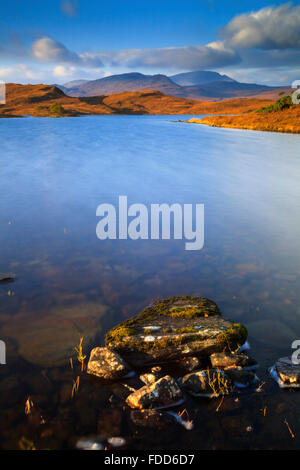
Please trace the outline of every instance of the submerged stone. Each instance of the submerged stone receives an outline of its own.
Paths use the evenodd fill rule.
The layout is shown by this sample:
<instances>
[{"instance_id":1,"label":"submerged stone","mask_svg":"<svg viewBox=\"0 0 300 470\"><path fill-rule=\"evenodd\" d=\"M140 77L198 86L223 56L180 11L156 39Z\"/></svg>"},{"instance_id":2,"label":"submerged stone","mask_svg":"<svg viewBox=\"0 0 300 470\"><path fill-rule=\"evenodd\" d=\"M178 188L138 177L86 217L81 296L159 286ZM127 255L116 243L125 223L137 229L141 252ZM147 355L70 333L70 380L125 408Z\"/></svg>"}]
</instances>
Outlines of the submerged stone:
<instances>
[{"instance_id":1,"label":"submerged stone","mask_svg":"<svg viewBox=\"0 0 300 470\"><path fill-rule=\"evenodd\" d=\"M131 408L146 409L161 408L165 408L173 406L182 402L183 398L182 392L174 379L170 376L166 375L152 384L146 385L140 389L135 391L127 397L126 402Z\"/></svg>"},{"instance_id":2,"label":"submerged stone","mask_svg":"<svg viewBox=\"0 0 300 470\"><path fill-rule=\"evenodd\" d=\"M244 354L240 354L227 352L223 352L221 353L215 353L210 356L211 366L217 368L226 368L234 366L247 367L251 367L257 365L257 362L252 358Z\"/></svg>"},{"instance_id":3,"label":"submerged stone","mask_svg":"<svg viewBox=\"0 0 300 470\"><path fill-rule=\"evenodd\" d=\"M279 378L284 384L291 385L300 385L300 364L294 364L291 359L290 357L283 357L278 360L275 365L276 370Z\"/></svg>"},{"instance_id":4,"label":"submerged stone","mask_svg":"<svg viewBox=\"0 0 300 470\"><path fill-rule=\"evenodd\" d=\"M253 384L257 379L255 373L251 371L242 369L243 368L237 367L226 368L226 374L234 384L238 387L247 387Z\"/></svg>"},{"instance_id":5,"label":"submerged stone","mask_svg":"<svg viewBox=\"0 0 300 470\"><path fill-rule=\"evenodd\" d=\"M97 425L98 435L104 438L113 436L117 436L121 434L122 420L122 410L117 408L104 408L99 415Z\"/></svg>"},{"instance_id":6,"label":"submerged stone","mask_svg":"<svg viewBox=\"0 0 300 470\"><path fill-rule=\"evenodd\" d=\"M21 311L19 315L11 315L11 319L4 324L0 329L0 338L9 338L17 344L18 349L18 353L22 358L31 363L41 367L55 367L66 366L69 362L70 357L74 357L75 352L74 349L78 344L82 336L84 352L96 342L98 336L102 329L100 319L110 310L106 306L93 302L82 302L66 306L54 307L45 313L42 309L40 313L36 312Z\"/></svg>"},{"instance_id":7,"label":"submerged stone","mask_svg":"<svg viewBox=\"0 0 300 470\"><path fill-rule=\"evenodd\" d=\"M108 444L115 448L124 446L126 444L126 440L122 437L112 437L107 439Z\"/></svg>"},{"instance_id":8,"label":"submerged stone","mask_svg":"<svg viewBox=\"0 0 300 470\"><path fill-rule=\"evenodd\" d=\"M87 373L98 377L106 380L110 380L119 379L125 376L130 372L130 368L122 358L116 353L104 347L95 347L91 352L90 357L87 368Z\"/></svg>"},{"instance_id":9,"label":"submerged stone","mask_svg":"<svg viewBox=\"0 0 300 470\"><path fill-rule=\"evenodd\" d=\"M158 301L143 310L139 315L120 324L108 332L106 336L106 345L111 349L119 352L121 356L133 366L140 366L151 364L168 362L189 356L208 356L214 353L237 348L245 342L247 337L247 329L241 325L223 318L216 304L210 300L200 297L175 297Z\"/></svg>"},{"instance_id":10,"label":"submerged stone","mask_svg":"<svg viewBox=\"0 0 300 470\"><path fill-rule=\"evenodd\" d=\"M130 416L132 421L136 426L153 428L158 429L174 424L173 419L169 417L169 416L158 411L153 409L146 409L144 410L136 409L132 410Z\"/></svg>"},{"instance_id":11,"label":"submerged stone","mask_svg":"<svg viewBox=\"0 0 300 470\"><path fill-rule=\"evenodd\" d=\"M193 396L207 396L211 397L228 394L231 389L231 382L229 378L223 370L215 369L197 371L186 375L183 377L181 383L183 388Z\"/></svg>"},{"instance_id":12,"label":"submerged stone","mask_svg":"<svg viewBox=\"0 0 300 470\"><path fill-rule=\"evenodd\" d=\"M76 444L76 448L80 450L103 450L103 444L99 441L95 439L91 438L82 438L78 440Z\"/></svg>"}]
</instances>

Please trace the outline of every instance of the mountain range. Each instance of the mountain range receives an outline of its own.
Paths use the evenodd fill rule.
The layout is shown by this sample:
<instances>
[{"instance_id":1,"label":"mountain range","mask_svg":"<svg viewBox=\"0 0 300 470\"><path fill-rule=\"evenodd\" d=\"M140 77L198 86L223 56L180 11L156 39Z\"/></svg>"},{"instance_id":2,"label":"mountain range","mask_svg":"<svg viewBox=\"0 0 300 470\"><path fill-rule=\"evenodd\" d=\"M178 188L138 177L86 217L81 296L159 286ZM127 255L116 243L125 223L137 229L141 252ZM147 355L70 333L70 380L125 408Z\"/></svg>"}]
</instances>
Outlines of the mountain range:
<instances>
[{"instance_id":1,"label":"mountain range","mask_svg":"<svg viewBox=\"0 0 300 470\"><path fill-rule=\"evenodd\" d=\"M284 88L280 87L273 87L252 83L245 83L239 82L226 75L210 71L196 71L167 76L162 74L148 75L136 72L113 75L94 80L77 80L65 83L64 85L54 84L69 96L78 97L104 95L108 95L130 91L138 91L157 90L167 95L204 101L211 101L220 100L226 98L240 98L263 95L271 99L273 94Z\"/></svg>"}]
</instances>

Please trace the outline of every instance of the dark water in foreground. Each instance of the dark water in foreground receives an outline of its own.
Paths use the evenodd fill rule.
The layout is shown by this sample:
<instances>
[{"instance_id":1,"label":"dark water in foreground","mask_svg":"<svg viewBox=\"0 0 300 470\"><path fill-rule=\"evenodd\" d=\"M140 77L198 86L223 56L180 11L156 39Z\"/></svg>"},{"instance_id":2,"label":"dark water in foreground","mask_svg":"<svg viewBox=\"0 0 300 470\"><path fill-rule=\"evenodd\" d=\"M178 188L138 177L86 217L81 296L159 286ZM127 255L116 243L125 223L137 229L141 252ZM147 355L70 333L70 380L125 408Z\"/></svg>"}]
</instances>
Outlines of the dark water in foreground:
<instances>
[{"instance_id":1,"label":"dark water in foreground","mask_svg":"<svg viewBox=\"0 0 300 470\"><path fill-rule=\"evenodd\" d=\"M98 433L105 437L120 435L125 438L129 449L298 448L300 443L300 393L283 392L267 377L266 370L280 355L290 355L292 340L300 338L300 235L299 136L211 128L170 122L177 118L162 116L105 116L61 119L2 119L0 123L1 154L0 169L0 271L14 271L17 275L16 283L0 284L0 338L7 343L7 365L0 365L0 447L4 449L17 448L24 437L38 448L73 448L77 438ZM194 431L187 431L179 424L159 430L139 427L132 422L129 409L123 409L123 401L129 392L121 386L98 384L82 374L78 393L71 399L73 380L81 373L71 369L68 358L83 334L85 344L97 345L109 327L136 313L153 299L173 295L201 295L215 300L225 316L248 326L252 353L261 363L257 373L264 385L262 394L248 391L225 399L217 413L218 400L189 400L176 411L186 408L194 425ZM205 248L199 252L184 251L184 241L101 241L96 238L96 207L103 202L117 204L118 195L128 195L128 203L205 203ZM29 395L34 404L34 411L28 417L23 410ZM294 440L290 434L285 419L295 433Z\"/></svg>"}]
</instances>

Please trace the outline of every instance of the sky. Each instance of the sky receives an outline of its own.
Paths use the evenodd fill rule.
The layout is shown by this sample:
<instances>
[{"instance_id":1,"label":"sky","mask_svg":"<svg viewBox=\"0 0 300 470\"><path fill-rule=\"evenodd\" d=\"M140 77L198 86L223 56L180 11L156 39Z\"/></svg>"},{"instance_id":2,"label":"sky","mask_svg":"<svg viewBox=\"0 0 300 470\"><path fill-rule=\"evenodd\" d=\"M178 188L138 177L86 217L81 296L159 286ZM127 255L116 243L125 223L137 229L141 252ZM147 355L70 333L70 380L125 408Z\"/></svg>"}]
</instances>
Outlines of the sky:
<instances>
[{"instance_id":1,"label":"sky","mask_svg":"<svg viewBox=\"0 0 300 470\"><path fill-rule=\"evenodd\" d=\"M171 0L134 1L126 0L103 1L97 0L11 0L1 5L0 24L0 80L5 82L28 83L62 83L79 79L95 79L114 74L137 71L148 74L162 73L168 75L183 72L201 70L212 70L226 74L240 81L262 83L270 85L289 85L295 80L300 79L300 2L229 0Z\"/></svg>"}]
</instances>

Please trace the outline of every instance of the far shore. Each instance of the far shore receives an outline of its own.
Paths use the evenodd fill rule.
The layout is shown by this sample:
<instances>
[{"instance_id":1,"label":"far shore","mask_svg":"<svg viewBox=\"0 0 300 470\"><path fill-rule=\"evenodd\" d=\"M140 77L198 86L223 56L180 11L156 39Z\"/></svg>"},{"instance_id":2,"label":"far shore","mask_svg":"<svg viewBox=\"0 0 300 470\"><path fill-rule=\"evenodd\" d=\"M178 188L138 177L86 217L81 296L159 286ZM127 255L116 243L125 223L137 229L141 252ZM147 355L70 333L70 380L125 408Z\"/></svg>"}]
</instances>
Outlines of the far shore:
<instances>
[{"instance_id":1,"label":"far shore","mask_svg":"<svg viewBox=\"0 0 300 470\"><path fill-rule=\"evenodd\" d=\"M201 119L195 118L183 121L180 121L186 123L207 125L213 127L249 130L296 134L300 134L300 109L297 108L297 112L279 111L273 115L268 117L259 115L252 113L251 114L230 116L226 115L218 116L209 116Z\"/></svg>"},{"instance_id":2,"label":"far shore","mask_svg":"<svg viewBox=\"0 0 300 470\"><path fill-rule=\"evenodd\" d=\"M221 115L207 116L200 119L198 118L193 118L183 122L208 125L214 127L218 127L261 131L300 134L300 106L294 102L292 97L290 94L280 93L280 97L274 102L267 106L263 106L253 111L249 111L245 113L236 115Z\"/></svg>"}]
</instances>

